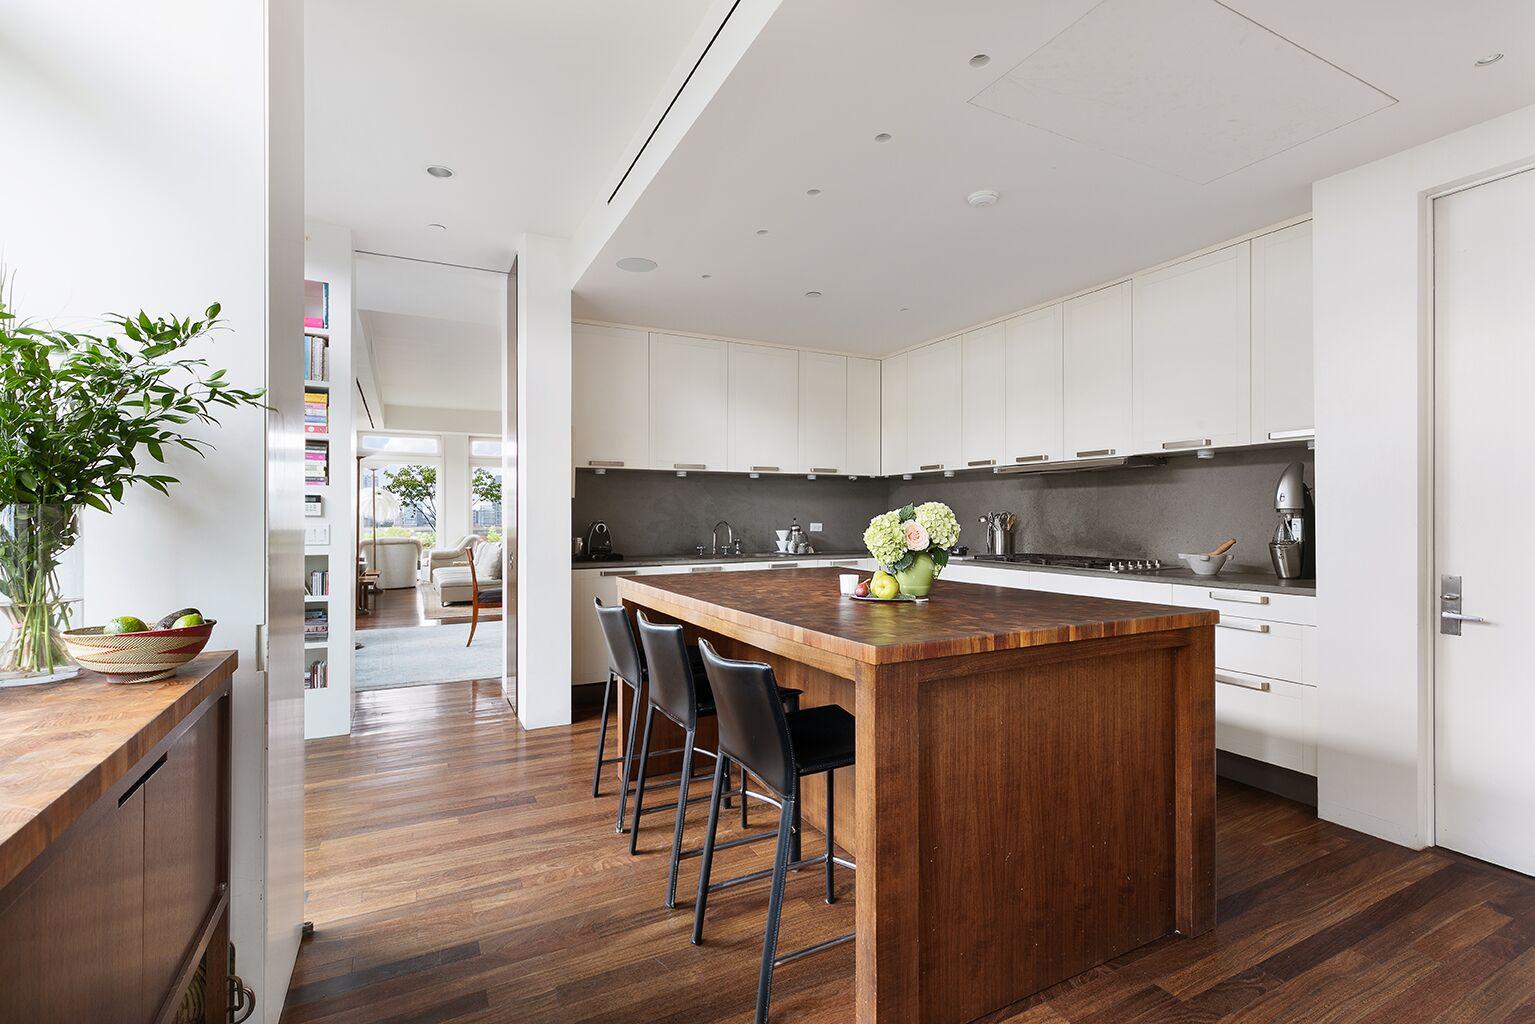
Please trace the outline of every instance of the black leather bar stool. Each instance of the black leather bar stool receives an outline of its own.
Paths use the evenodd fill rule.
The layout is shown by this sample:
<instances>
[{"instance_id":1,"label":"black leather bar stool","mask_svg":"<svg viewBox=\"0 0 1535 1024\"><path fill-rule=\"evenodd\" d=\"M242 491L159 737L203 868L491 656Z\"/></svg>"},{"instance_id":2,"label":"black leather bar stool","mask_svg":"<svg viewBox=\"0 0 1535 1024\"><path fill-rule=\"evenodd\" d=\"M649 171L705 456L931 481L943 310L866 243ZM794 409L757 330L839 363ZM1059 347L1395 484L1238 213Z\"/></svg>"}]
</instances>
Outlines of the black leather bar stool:
<instances>
[{"instance_id":1,"label":"black leather bar stool","mask_svg":"<svg viewBox=\"0 0 1535 1024\"><path fill-rule=\"evenodd\" d=\"M684 852L682 844L686 808L689 803L711 799L710 795L689 798L693 754L702 754L721 762L717 752L695 746L699 719L715 715L715 702L706 677L694 657L699 649L687 649L681 625L652 623L642 611L636 615L649 677L648 702L635 799L634 816L630 831L630 853L636 852L645 791L645 785L654 715L658 712L685 730L679 795L675 803L666 809L676 809L665 906L674 909L677 875L681 859L702 854L702 847ZM775 687L773 699L780 705L798 706L799 691ZM765 832L732 840L730 845L740 845L773 837ZM743 771L738 796L742 801L745 823L746 778Z\"/></svg>"},{"instance_id":2,"label":"black leather bar stool","mask_svg":"<svg viewBox=\"0 0 1535 1024\"><path fill-rule=\"evenodd\" d=\"M635 638L628 614L621 605L604 606L600 599L594 598L595 609L602 629L609 662L609 677L605 686L601 724L594 771L593 797L600 795L600 780L603 767L622 761L621 788L614 831L620 834L626 831L627 802L633 777L633 757L638 736L639 695L648 679L647 666ZM623 757L604 758L605 742L615 679L631 688L635 696L628 732L628 741ZM689 659L701 677L702 666L696 646L687 650ZM654 757L682 752L681 746L649 753ZM665 787L682 784L678 781L651 782L652 787Z\"/></svg>"},{"instance_id":3,"label":"black leather bar stool","mask_svg":"<svg viewBox=\"0 0 1535 1024\"><path fill-rule=\"evenodd\" d=\"M693 944L701 944L708 893L771 875L772 879L759 978L755 1023L766 1024L774 968L853 940L856 933L849 933L779 956L776 951L787 871L825 863L826 903L834 903L833 868L839 865L852 870L856 865L834 854L834 771L855 764L855 717L835 704L786 712L775 696L776 681L770 665L722 659L705 639L699 643L705 670L714 695L719 733L718 752L694 915ZM774 867L711 884L713 853L727 844L716 844L719 809L732 761L761 781L771 794L746 793L781 807ZM805 861L792 857L792 839L801 798L800 783L804 777L825 772L827 777L826 853Z\"/></svg>"}]
</instances>

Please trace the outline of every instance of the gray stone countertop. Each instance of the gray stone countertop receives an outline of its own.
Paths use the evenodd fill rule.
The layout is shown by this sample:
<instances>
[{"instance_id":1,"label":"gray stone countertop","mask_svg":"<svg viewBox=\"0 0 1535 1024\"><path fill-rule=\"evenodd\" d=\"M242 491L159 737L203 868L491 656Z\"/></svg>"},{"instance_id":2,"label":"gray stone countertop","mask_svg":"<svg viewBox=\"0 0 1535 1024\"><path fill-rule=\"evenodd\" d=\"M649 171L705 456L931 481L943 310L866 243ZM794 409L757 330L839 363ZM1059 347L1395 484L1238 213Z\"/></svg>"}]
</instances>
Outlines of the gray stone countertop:
<instances>
[{"instance_id":1,"label":"gray stone countertop","mask_svg":"<svg viewBox=\"0 0 1535 1024\"><path fill-rule=\"evenodd\" d=\"M755 562L787 562L830 559L845 560L869 558L867 552L857 551L817 551L812 554L804 555L781 554L777 552L744 553L738 556L658 555L626 556L622 559L609 561L573 560L572 569L605 569L650 567L668 565L696 565L737 564Z\"/></svg>"}]
</instances>

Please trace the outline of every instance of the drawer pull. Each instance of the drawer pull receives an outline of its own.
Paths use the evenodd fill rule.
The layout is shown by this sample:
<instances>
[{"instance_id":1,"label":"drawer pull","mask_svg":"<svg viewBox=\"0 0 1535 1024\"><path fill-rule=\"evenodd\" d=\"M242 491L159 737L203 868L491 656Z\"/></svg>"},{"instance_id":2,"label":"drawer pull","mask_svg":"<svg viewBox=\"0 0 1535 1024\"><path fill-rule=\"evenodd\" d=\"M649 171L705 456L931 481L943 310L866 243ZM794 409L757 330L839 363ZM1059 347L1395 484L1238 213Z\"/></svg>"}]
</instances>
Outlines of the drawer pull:
<instances>
[{"instance_id":1,"label":"drawer pull","mask_svg":"<svg viewBox=\"0 0 1535 1024\"><path fill-rule=\"evenodd\" d=\"M858 564L856 561L833 561L828 564L834 567L851 567L856 568Z\"/></svg>"},{"instance_id":2,"label":"drawer pull","mask_svg":"<svg viewBox=\"0 0 1535 1024\"><path fill-rule=\"evenodd\" d=\"M1208 591L1209 600L1215 601L1261 605L1269 604L1269 595L1234 592L1224 592Z\"/></svg>"},{"instance_id":3,"label":"drawer pull","mask_svg":"<svg viewBox=\"0 0 1535 1024\"><path fill-rule=\"evenodd\" d=\"M1218 683L1261 692L1271 692L1271 685L1268 681L1258 680L1249 680L1238 677L1216 673L1214 680Z\"/></svg>"},{"instance_id":4,"label":"drawer pull","mask_svg":"<svg viewBox=\"0 0 1535 1024\"><path fill-rule=\"evenodd\" d=\"M1102 449L1079 451L1076 452L1076 458L1088 458L1114 456L1117 450L1113 448L1104 448Z\"/></svg>"},{"instance_id":5,"label":"drawer pull","mask_svg":"<svg viewBox=\"0 0 1535 1024\"><path fill-rule=\"evenodd\" d=\"M769 567L773 569L785 569L800 568L799 563L788 562L790 563L774 563Z\"/></svg>"},{"instance_id":6,"label":"drawer pull","mask_svg":"<svg viewBox=\"0 0 1535 1024\"><path fill-rule=\"evenodd\" d=\"M1163 450L1177 450L1191 448L1209 447L1212 443L1212 439L1208 438L1196 438L1184 440L1164 442L1160 445Z\"/></svg>"},{"instance_id":7,"label":"drawer pull","mask_svg":"<svg viewBox=\"0 0 1535 1024\"><path fill-rule=\"evenodd\" d=\"M940 463L935 464L919 465L919 471L935 471L944 469L944 464Z\"/></svg>"},{"instance_id":8,"label":"drawer pull","mask_svg":"<svg viewBox=\"0 0 1535 1024\"><path fill-rule=\"evenodd\" d=\"M1304 428L1295 430L1273 431L1268 432L1267 436L1269 440L1288 440L1314 438L1315 434L1314 428Z\"/></svg>"},{"instance_id":9,"label":"drawer pull","mask_svg":"<svg viewBox=\"0 0 1535 1024\"><path fill-rule=\"evenodd\" d=\"M1034 454L1036 455L1016 456L1013 461L1016 463L1027 463L1048 461L1050 457L1046 454Z\"/></svg>"},{"instance_id":10,"label":"drawer pull","mask_svg":"<svg viewBox=\"0 0 1535 1024\"><path fill-rule=\"evenodd\" d=\"M168 752L163 754L118 798L118 807L122 806L167 762Z\"/></svg>"},{"instance_id":11,"label":"drawer pull","mask_svg":"<svg viewBox=\"0 0 1535 1024\"><path fill-rule=\"evenodd\" d=\"M638 570L632 569L624 570L603 570L598 574L602 577L621 577L634 576L638 574Z\"/></svg>"},{"instance_id":12,"label":"drawer pull","mask_svg":"<svg viewBox=\"0 0 1535 1024\"><path fill-rule=\"evenodd\" d=\"M708 469L706 464L677 463L672 467L676 470L696 470L700 471Z\"/></svg>"},{"instance_id":13,"label":"drawer pull","mask_svg":"<svg viewBox=\"0 0 1535 1024\"><path fill-rule=\"evenodd\" d=\"M706 565L702 566L690 566L688 571L694 573L709 572L724 571L723 565Z\"/></svg>"},{"instance_id":14,"label":"drawer pull","mask_svg":"<svg viewBox=\"0 0 1535 1024\"><path fill-rule=\"evenodd\" d=\"M1270 628L1268 624L1237 621L1228 622L1223 620L1215 624L1220 628L1266 634L1270 632Z\"/></svg>"},{"instance_id":15,"label":"drawer pull","mask_svg":"<svg viewBox=\"0 0 1535 1024\"><path fill-rule=\"evenodd\" d=\"M835 467L828 468L826 467L812 467L809 473L816 474L821 474L834 475L838 473L839 469Z\"/></svg>"},{"instance_id":16,"label":"drawer pull","mask_svg":"<svg viewBox=\"0 0 1535 1024\"><path fill-rule=\"evenodd\" d=\"M980 460L971 460L967 462L967 467L978 467L995 466L996 460L994 459L984 459Z\"/></svg>"},{"instance_id":17,"label":"drawer pull","mask_svg":"<svg viewBox=\"0 0 1535 1024\"><path fill-rule=\"evenodd\" d=\"M588 466L598 468L624 468L626 463L622 460L588 460Z\"/></svg>"},{"instance_id":18,"label":"drawer pull","mask_svg":"<svg viewBox=\"0 0 1535 1024\"><path fill-rule=\"evenodd\" d=\"M755 472L779 472L781 471L779 466L752 466L750 471Z\"/></svg>"}]
</instances>

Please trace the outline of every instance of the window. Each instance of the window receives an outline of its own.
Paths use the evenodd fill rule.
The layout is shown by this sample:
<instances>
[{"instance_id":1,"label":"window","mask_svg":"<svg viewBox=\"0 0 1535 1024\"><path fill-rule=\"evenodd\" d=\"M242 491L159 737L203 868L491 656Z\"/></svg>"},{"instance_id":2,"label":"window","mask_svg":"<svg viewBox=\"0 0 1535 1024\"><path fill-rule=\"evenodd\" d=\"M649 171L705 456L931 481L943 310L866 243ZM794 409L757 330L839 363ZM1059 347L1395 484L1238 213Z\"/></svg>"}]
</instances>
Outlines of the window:
<instances>
[{"instance_id":1,"label":"window","mask_svg":"<svg viewBox=\"0 0 1535 1024\"><path fill-rule=\"evenodd\" d=\"M470 459L475 460L500 460L502 455L502 443L499 438L470 438Z\"/></svg>"},{"instance_id":2,"label":"window","mask_svg":"<svg viewBox=\"0 0 1535 1024\"><path fill-rule=\"evenodd\" d=\"M364 541L375 537L410 536L420 540L424 552L436 547L438 510L441 499L440 475L436 464L370 457L361 468L359 503L360 523Z\"/></svg>"},{"instance_id":3,"label":"window","mask_svg":"<svg viewBox=\"0 0 1535 1024\"><path fill-rule=\"evenodd\" d=\"M368 454L435 456L441 453L440 440L436 435L404 435L362 434L359 438L359 448L362 453Z\"/></svg>"},{"instance_id":4,"label":"window","mask_svg":"<svg viewBox=\"0 0 1535 1024\"><path fill-rule=\"evenodd\" d=\"M499 541L502 536L502 472L498 466L477 465L472 468L471 491L471 531L492 541Z\"/></svg>"}]
</instances>

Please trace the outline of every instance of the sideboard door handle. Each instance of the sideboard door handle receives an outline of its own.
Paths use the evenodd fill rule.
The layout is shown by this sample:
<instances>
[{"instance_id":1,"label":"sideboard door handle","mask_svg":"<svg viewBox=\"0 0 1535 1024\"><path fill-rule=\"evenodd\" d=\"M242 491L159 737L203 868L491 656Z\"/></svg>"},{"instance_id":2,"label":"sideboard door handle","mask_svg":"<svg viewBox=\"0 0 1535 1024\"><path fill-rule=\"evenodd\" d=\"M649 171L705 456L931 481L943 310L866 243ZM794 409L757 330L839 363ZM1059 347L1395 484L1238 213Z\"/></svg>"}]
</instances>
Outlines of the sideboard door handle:
<instances>
[{"instance_id":1,"label":"sideboard door handle","mask_svg":"<svg viewBox=\"0 0 1535 1024\"><path fill-rule=\"evenodd\" d=\"M151 777L167 762L168 752L163 754L118 798L118 807L123 806L133 795L137 791L144 786Z\"/></svg>"}]
</instances>

